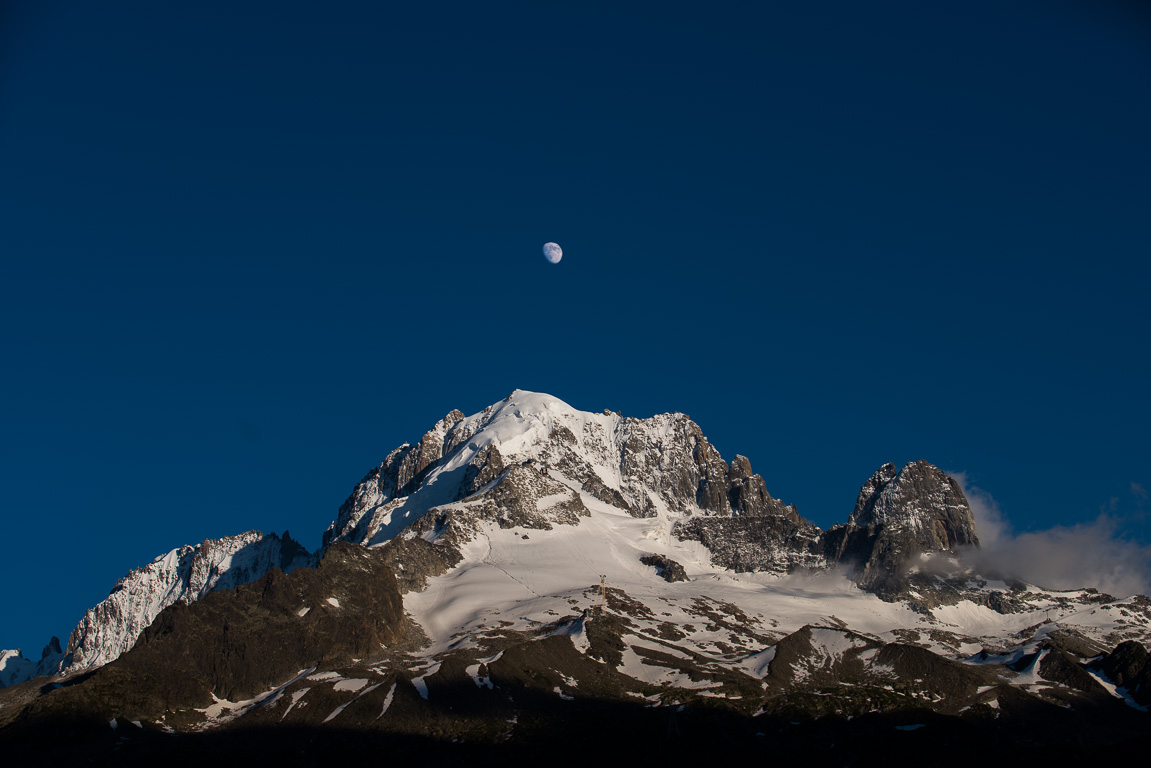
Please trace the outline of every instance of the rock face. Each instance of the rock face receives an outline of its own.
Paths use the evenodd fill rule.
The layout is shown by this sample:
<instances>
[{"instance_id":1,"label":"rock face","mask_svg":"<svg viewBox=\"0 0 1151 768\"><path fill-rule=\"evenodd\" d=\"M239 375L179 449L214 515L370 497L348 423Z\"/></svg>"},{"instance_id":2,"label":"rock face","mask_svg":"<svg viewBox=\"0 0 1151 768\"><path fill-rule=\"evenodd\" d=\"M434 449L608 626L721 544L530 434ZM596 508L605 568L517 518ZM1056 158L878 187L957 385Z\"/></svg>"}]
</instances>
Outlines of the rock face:
<instances>
[{"instance_id":1,"label":"rock face","mask_svg":"<svg viewBox=\"0 0 1151 768\"><path fill-rule=\"evenodd\" d=\"M755 503L730 504L736 517L696 517L677 522L674 531L680 539L701 541L712 553L715 564L737 571L764 571L789 572L800 568L815 569L842 564L855 569L858 585L883 597L896 597L904 589L906 572L912 559L924 553L953 552L963 546L978 546L974 520L968 502L954 480L926 461L911 462L899 471L893 464L884 464L862 487L854 510L847 523L824 532L799 516L793 507L782 505L761 488L762 478L752 474L745 458L737 456L728 473L729 498L754 499Z\"/></svg>"},{"instance_id":2,"label":"rock face","mask_svg":"<svg viewBox=\"0 0 1151 768\"><path fill-rule=\"evenodd\" d=\"M188 604L215 590L233 588L260 578L272 567L287 571L308 563L311 556L285 532L283 537L250 531L240 535L205 541L197 545L180 547L129 573L116 584L108 598L87 611L71 634L60 667L60 671L77 671L106 664L131 648L139 636L166 607L179 603Z\"/></svg>"},{"instance_id":3,"label":"rock face","mask_svg":"<svg viewBox=\"0 0 1151 768\"><path fill-rule=\"evenodd\" d=\"M920 547L926 550L951 550L958 546L978 544L973 517L967 500L956 482L936 467L921 460L907 464L897 472L893 464L886 464L875 473L862 488L849 524L856 527L876 526L891 531L904 531Z\"/></svg>"},{"instance_id":4,"label":"rock face","mask_svg":"<svg viewBox=\"0 0 1151 768\"><path fill-rule=\"evenodd\" d=\"M702 543L711 553L713 564L739 572L766 572L786 573L801 568L820 569L828 564L820 545L820 529L796 515L749 515L729 518L693 517L678 521L673 529L673 534L682 540L693 540Z\"/></svg>"},{"instance_id":5,"label":"rock face","mask_svg":"<svg viewBox=\"0 0 1151 768\"><path fill-rule=\"evenodd\" d=\"M649 554L639 558L642 564L654 567L661 578L670 583L690 581L686 571L681 564L665 556L656 554Z\"/></svg>"},{"instance_id":6,"label":"rock face","mask_svg":"<svg viewBox=\"0 0 1151 768\"><path fill-rule=\"evenodd\" d=\"M1137 703L1145 707L1151 704L1151 656L1143 646L1131 639L1120 644L1109 654L1095 662L1092 666L1107 676L1110 681L1120 688Z\"/></svg>"},{"instance_id":7,"label":"rock face","mask_svg":"<svg viewBox=\"0 0 1151 768\"><path fill-rule=\"evenodd\" d=\"M897 471L893 464L884 464L862 487L854 510L846 524L829 530L823 537L824 555L829 562L849 564L857 569L857 582L863 588L888 598L898 597L906 588L906 568L917 555L934 552L952 552L961 547L978 545L974 519L967 500L956 482L936 467L925 461L915 461Z\"/></svg>"}]
</instances>

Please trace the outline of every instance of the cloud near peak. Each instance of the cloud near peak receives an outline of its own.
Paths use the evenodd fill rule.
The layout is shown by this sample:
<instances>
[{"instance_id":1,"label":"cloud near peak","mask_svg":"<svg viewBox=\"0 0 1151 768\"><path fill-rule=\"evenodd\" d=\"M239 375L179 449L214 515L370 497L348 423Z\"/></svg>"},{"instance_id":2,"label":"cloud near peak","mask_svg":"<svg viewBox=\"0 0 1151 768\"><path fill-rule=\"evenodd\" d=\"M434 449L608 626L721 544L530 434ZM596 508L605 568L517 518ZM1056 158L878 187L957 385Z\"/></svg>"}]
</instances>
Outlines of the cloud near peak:
<instances>
[{"instance_id":1,"label":"cloud near peak","mask_svg":"<svg viewBox=\"0 0 1151 768\"><path fill-rule=\"evenodd\" d=\"M970 483L964 472L948 472L960 485L968 499L974 516L982 548L969 554L980 570L996 572L1051 589L1069 589L1093 587L1118 597L1151 592L1151 548L1124 536L1120 519L1113 512L1103 511L1092 521L1069 526L1055 526L1045 530L1016 533L991 495ZM1132 483L1132 494L1140 501L1147 495L1142 487Z\"/></svg>"}]
</instances>

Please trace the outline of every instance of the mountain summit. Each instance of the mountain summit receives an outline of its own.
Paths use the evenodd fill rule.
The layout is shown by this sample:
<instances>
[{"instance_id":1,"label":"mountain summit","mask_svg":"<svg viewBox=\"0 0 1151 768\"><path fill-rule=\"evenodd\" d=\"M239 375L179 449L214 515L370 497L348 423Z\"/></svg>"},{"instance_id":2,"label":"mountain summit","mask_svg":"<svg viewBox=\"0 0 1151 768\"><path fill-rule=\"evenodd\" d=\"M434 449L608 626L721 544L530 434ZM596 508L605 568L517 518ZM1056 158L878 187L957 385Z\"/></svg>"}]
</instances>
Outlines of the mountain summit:
<instances>
[{"instance_id":1,"label":"mountain summit","mask_svg":"<svg viewBox=\"0 0 1151 768\"><path fill-rule=\"evenodd\" d=\"M321 550L311 556L290 539L253 532L174 550L126 576L72 633L66 651L51 645L38 665L5 651L2 671L10 684L34 674L55 673L59 682L16 684L0 693L0 738L37 752L48 733L79 718L105 729L135 722L141 763L168 749L264 747L279 755L376 747L411 749L413 737L448 761L468 757L449 744L471 743L496 761L509 743L533 754L581 723L629 745L636 728L697 734L683 743L705 751L708 729L720 728L741 748L755 751L770 732L777 753L799 758L811 743L833 764L843 763L835 743L869 744L899 753L916 743L894 734L932 725L932 745L1023 744L1040 732L1021 725L1039 711L1054 724L1041 738L1136 738L1151 700L1151 670L1143 644L1151 637L1151 601L1142 595L1118 599L1089 588L1059 592L974 571L963 554L979 542L970 506L956 482L930 463L884 464L864 483L846 523L824 532L771 493L743 455L727 461L689 417L678 412L641 419L580 411L549 395L517 391L475 415L452 410L415 442L396 447L358 483L324 533ZM168 733L214 733L223 741L164 741Z\"/></svg>"}]
</instances>

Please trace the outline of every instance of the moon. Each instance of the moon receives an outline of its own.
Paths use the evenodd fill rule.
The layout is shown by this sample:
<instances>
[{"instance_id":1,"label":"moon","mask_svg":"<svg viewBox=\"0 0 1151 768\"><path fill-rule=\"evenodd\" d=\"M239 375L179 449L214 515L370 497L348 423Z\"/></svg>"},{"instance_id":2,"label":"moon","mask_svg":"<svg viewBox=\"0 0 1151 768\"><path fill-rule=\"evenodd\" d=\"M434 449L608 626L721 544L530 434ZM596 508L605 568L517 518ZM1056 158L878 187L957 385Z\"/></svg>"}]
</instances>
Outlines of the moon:
<instances>
[{"instance_id":1,"label":"moon","mask_svg":"<svg viewBox=\"0 0 1151 768\"><path fill-rule=\"evenodd\" d=\"M542 249L545 259L552 264L556 264L560 262L563 254L562 250L559 245L553 242L549 242L544 245Z\"/></svg>"}]
</instances>

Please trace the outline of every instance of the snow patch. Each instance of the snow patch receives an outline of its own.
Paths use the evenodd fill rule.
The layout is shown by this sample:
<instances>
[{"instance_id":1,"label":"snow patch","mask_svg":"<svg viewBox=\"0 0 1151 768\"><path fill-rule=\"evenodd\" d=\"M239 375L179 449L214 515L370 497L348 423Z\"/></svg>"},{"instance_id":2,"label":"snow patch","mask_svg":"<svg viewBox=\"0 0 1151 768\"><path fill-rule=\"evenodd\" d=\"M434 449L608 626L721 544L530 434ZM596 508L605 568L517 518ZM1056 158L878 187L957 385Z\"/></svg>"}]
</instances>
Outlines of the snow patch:
<instances>
[{"instance_id":1,"label":"snow patch","mask_svg":"<svg viewBox=\"0 0 1151 768\"><path fill-rule=\"evenodd\" d=\"M1125 688L1116 686L1106 675L1099 671L1094 669L1088 668L1087 670L1092 676L1099 683L1113 696L1124 701L1129 706L1139 711L1148 712L1148 707L1138 704L1132 697L1129 691Z\"/></svg>"},{"instance_id":2,"label":"snow patch","mask_svg":"<svg viewBox=\"0 0 1151 768\"><path fill-rule=\"evenodd\" d=\"M358 691L368 684L368 679L341 679L333 685L333 690L338 691L348 691L353 692Z\"/></svg>"},{"instance_id":3,"label":"snow patch","mask_svg":"<svg viewBox=\"0 0 1151 768\"><path fill-rule=\"evenodd\" d=\"M332 671L326 671L318 674L310 675L307 679L311 681L320 682L330 680L338 680L343 678L338 672Z\"/></svg>"},{"instance_id":4,"label":"snow patch","mask_svg":"<svg viewBox=\"0 0 1151 768\"><path fill-rule=\"evenodd\" d=\"M382 685L382 682L369 687L360 694L347 702L339 706L321 722L326 723L334 719L345 710L348 706ZM359 681L342 681L341 683L337 683L335 687L338 690L342 682L361 682ZM359 690L357 688L350 690ZM361 681L366 683L367 681Z\"/></svg>"},{"instance_id":5,"label":"snow patch","mask_svg":"<svg viewBox=\"0 0 1151 768\"><path fill-rule=\"evenodd\" d=\"M439 662L435 662L428 666L422 675L412 678L411 682L423 699L428 700L429 694L426 682L426 678L430 677L438 672L441 666Z\"/></svg>"},{"instance_id":6,"label":"snow patch","mask_svg":"<svg viewBox=\"0 0 1151 768\"><path fill-rule=\"evenodd\" d=\"M543 512L557 505L570 501L572 498L572 493L561 493L540 497L536 503L537 511Z\"/></svg>"},{"instance_id":7,"label":"snow patch","mask_svg":"<svg viewBox=\"0 0 1151 768\"><path fill-rule=\"evenodd\" d=\"M376 719L380 719L387 711L392 703L397 684L398 683L393 683L393 684L385 698L381 712Z\"/></svg>"},{"instance_id":8,"label":"snow patch","mask_svg":"<svg viewBox=\"0 0 1151 768\"><path fill-rule=\"evenodd\" d=\"M287 715L311 689L309 686L295 691L291 695L291 700L289 706L281 717L282 721ZM300 704L301 707L305 705Z\"/></svg>"},{"instance_id":9,"label":"snow patch","mask_svg":"<svg viewBox=\"0 0 1151 768\"><path fill-rule=\"evenodd\" d=\"M739 664L739 667L743 669L756 678L765 678L769 671L770 663L774 660L777 650L776 646L772 646L764 650L750 655Z\"/></svg>"}]
</instances>

